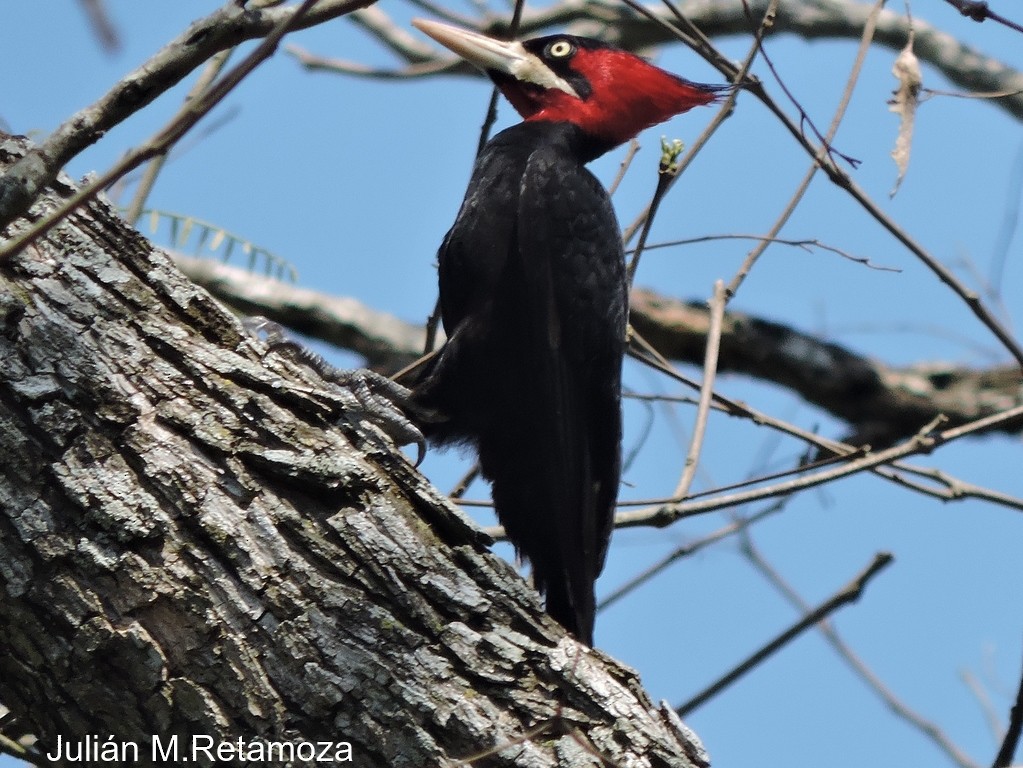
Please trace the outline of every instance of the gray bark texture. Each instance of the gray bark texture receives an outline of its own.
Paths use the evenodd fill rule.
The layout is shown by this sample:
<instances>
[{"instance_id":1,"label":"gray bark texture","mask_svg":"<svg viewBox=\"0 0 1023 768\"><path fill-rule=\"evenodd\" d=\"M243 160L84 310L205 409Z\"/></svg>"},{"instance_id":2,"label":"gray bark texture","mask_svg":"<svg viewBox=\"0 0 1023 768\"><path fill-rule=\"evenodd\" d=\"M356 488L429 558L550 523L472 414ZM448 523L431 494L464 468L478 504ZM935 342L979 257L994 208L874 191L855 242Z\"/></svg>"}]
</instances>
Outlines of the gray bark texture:
<instances>
[{"instance_id":1,"label":"gray bark texture","mask_svg":"<svg viewBox=\"0 0 1023 768\"><path fill-rule=\"evenodd\" d=\"M44 752L54 750L58 739L136 742L144 765L152 738L179 736L183 755L196 734L216 739L351 743L354 766L702 766L708 763L698 741L665 706L651 703L633 672L570 639L543 614L536 596L507 563L489 553L486 538L419 474L375 424L362 418L355 398L243 333L235 318L101 201L79 210L0 268L0 698ZM64 175L0 236L3 241L52 210L74 187ZM0 135L0 171L25 153L28 142Z\"/></svg>"}]
</instances>

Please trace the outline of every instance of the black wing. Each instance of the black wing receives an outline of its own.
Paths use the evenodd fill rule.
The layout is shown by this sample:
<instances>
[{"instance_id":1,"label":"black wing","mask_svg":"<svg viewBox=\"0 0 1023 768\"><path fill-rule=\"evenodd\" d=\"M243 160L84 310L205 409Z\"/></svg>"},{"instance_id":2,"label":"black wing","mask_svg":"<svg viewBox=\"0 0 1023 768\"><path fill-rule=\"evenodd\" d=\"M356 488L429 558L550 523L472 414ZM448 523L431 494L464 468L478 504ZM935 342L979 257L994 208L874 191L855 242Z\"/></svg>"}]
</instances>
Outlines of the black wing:
<instances>
[{"instance_id":1,"label":"black wing","mask_svg":"<svg viewBox=\"0 0 1023 768\"><path fill-rule=\"evenodd\" d=\"M448 417L431 431L431 440L469 442L478 448L483 475L492 481L496 512L520 555L532 563L536 587L547 595L548 612L584 642L592 643L595 581L602 568L610 535L620 470L620 377L627 307L624 262L616 220L605 190L566 146L560 128L527 123L507 130L488 144L480 158L458 217L439 253L442 311L448 341L416 395Z\"/></svg>"},{"instance_id":2,"label":"black wing","mask_svg":"<svg viewBox=\"0 0 1023 768\"><path fill-rule=\"evenodd\" d=\"M516 257L522 271L525 296L521 309L521 360L524 421L531 435L523 447L531 452L528 477L494 479L494 496L499 514L513 541L522 540L521 550L533 563L535 585L547 595L548 612L585 641L592 642L594 582L602 569L612 526L620 472L620 381L627 307L624 261L616 219L604 188L583 166L565 160L555 147L544 147L531 154L523 175L518 204Z\"/></svg>"}]
</instances>

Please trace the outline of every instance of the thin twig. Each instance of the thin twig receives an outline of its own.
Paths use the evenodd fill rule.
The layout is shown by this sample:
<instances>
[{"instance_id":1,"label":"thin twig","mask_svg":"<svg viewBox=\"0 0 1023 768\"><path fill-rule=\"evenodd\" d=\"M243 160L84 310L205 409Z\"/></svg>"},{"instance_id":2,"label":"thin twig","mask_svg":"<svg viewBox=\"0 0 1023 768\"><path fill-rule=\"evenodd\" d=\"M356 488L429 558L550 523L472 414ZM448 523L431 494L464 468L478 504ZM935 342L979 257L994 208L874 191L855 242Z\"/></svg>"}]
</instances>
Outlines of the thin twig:
<instances>
[{"instance_id":1,"label":"thin twig","mask_svg":"<svg viewBox=\"0 0 1023 768\"><path fill-rule=\"evenodd\" d=\"M974 696L990 732L999 743L1004 733L1004 727L1001 721L1001 714L988 691L979 679L968 669L963 669L960 673L960 678Z\"/></svg>"},{"instance_id":2,"label":"thin twig","mask_svg":"<svg viewBox=\"0 0 1023 768\"><path fill-rule=\"evenodd\" d=\"M982 22L989 19L1023 34L1023 25L1011 21L991 10L985 0L945 0L963 15L977 22Z\"/></svg>"},{"instance_id":3,"label":"thin twig","mask_svg":"<svg viewBox=\"0 0 1023 768\"><path fill-rule=\"evenodd\" d=\"M701 501L684 502L666 505L653 509L622 513L616 516L616 527L628 527L640 525L665 526L679 519L758 500L787 495L881 466L911 455L931 452L942 445L966 435L987 430L1001 422L1023 416L1023 405L989 417L976 420L960 427L937 432L938 420L926 425L913 437L886 450L868 453L862 457L832 468L759 489L725 495Z\"/></svg>"},{"instance_id":4,"label":"thin twig","mask_svg":"<svg viewBox=\"0 0 1023 768\"><path fill-rule=\"evenodd\" d=\"M497 106L499 101L500 91L498 87L493 85L485 119L482 125L476 152L477 158L483 150L489 138L491 130L497 118ZM508 28L508 39L514 39L518 32L525 0L515 0L512 16Z\"/></svg>"},{"instance_id":5,"label":"thin twig","mask_svg":"<svg viewBox=\"0 0 1023 768\"><path fill-rule=\"evenodd\" d=\"M640 148L638 138L634 138L629 141L627 152L620 165L617 174L608 188L608 195L613 197Z\"/></svg>"},{"instance_id":6,"label":"thin twig","mask_svg":"<svg viewBox=\"0 0 1023 768\"><path fill-rule=\"evenodd\" d=\"M94 143L111 128L146 106L220 51L233 47L244 41L266 36L290 19L293 29L304 29L344 15L375 0L321 0L301 16L296 16L296 6L258 8L231 0L214 13L197 21L143 64L120 80L100 99L71 116L38 146L9 168L0 179L0 228L23 214L65 165L82 150Z\"/></svg>"},{"instance_id":7,"label":"thin twig","mask_svg":"<svg viewBox=\"0 0 1023 768\"><path fill-rule=\"evenodd\" d=\"M424 41L410 30L406 24L397 24L380 6L373 4L356 10L349 15L348 21L360 27L378 42L390 49L396 55L410 63L421 63L436 62L437 50L431 42ZM473 26L473 20L463 17L453 17L449 13L446 17L450 22L466 26ZM476 71L468 67L466 71Z\"/></svg>"},{"instance_id":8,"label":"thin twig","mask_svg":"<svg viewBox=\"0 0 1023 768\"><path fill-rule=\"evenodd\" d=\"M920 91L921 96L920 101L922 102L932 97L939 96L966 99L992 100L1016 96L1023 94L1023 89L1016 89L993 91L976 91L966 92L929 88L921 88Z\"/></svg>"},{"instance_id":9,"label":"thin twig","mask_svg":"<svg viewBox=\"0 0 1023 768\"><path fill-rule=\"evenodd\" d=\"M168 124L144 144L131 152L112 168L90 184L82 187L61 206L8 242L0 252L0 264L54 227L79 206L91 200L112 183L149 159L165 151L179 139L259 65L273 54L281 38L294 27L319 0L305 0L292 13L284 17L277 25L247 57L193 102L185 104Z\"/></svg>"},{"instance_id":10,"label":"thin twig","mask_svg":"<svg viewBox=\"0 0 1023 768\"><path fill-rule=\"evenodd\" d=\"M946 501L974 498L991 502L1007 508L1023 511L1023 499L962 481L937 470L925 470L915 468L893 460L889 466L873 466L871 471L889 481ZM787 422L774 418L747 405L714 393L714 405L729 415L742 417L798 439L845 460L866 455L869 446L856 446L826 438ZM698 384L676 370L634 329L630 327L630 356L694 390L699 390ZM938 489L908 480L899 472L909 472L927 477L946 488ZM832 464L831 459L808 464L807 469ZM993 415L1002 423L1011 422L1015 415L1011 414L1002 422L1000 412ZM635 523L656 525L667 524L654 521ZM726 486L718 491L729 490L733 486ZM642 513L650 514L650 509ZM619 523L624 521L619 515Z\"/></svg>"},{"instance_id":11,"label":"thin twig","mask_svg":"<svg viewBox=\"0 0 1023 768\"><path fill-rule=\"evenodd\" d=\"M712 47L706 58L736 83L740 83L769 109L804 149L818 162L831 181L852 196L857 203L962 299L983 324L989 329L1017 361L1023 364L1023 348L988 309L975 293L958 281L953 274L880 209L877 205L851 178L832 161L825 147L817 148L769 95L758 80L748 77L739 78L739 69ZM687 44L691 39L634 0L624 0L628 5Z\"/></svg>"},{"instance_id":12,"label":"thin twig","mask_svg":"<svg viewBox=\"0 0 1023 768\"><path fill-rule=\"evenodd\" d=\"M815 248L832 253L852 262L861 264L873 270L897 273L903 272L901 268L875 264L867 257L857 256L834 246L828 245L815 238L793 239L776 237L772 238L764 235L733 233L706 235L648 244L644 247L646 251L724 240L745 240L768 241L773 244L785 245L799 248L809 253ZM632 251L626 251L627 255Z\"/></svg>"},{"instance_id":13,"label":"thin twig","mask_svg":"<svg viewBox=\"0 0 1023 768\"><path fill-rule=\"evenodd\" d=\"M432 2L428 0L409 0L409 3L427 12L431 15L453 24L465 27L470 27L474 24L471 17L457 13L448 8Z\"/></svg>"},{"instance_id":14,"label":"thin twig","mask_svg":"<svg viewBox=\"0 0 1023 768\"><path fill-rule=\"evenodd\" d=\"M728 285L728 294L729 298L735 295L739 287L751 270L753 265L768 247L772 239L777 237L803 198L823 159L818 157L810 166L791 198L768 232L765 239L750 251ZM841 99L826 135L822 136L813 128L821 143L822 151L832 152L831 143L845 114L872 40L878 16L886 0L876 0L875 4L864 28L855 60L845 86ZM804 115L802 107L790 97ZM758 34L757 41L762 47L762 39ZM761 48L762 53L766 58L766 52Z\"/></svg>"},{"instance_id":15,"label":"thin twig","mask_svg":"<svg viewBox=\"0 0 1023 768\"><path fill-rule=\"evenodd\" d=\"M500 96L500 92L497 86L493 86L490 95L483 123L482 122L475 155L478 157L481 154L490 137L491 130L497 119L497 111Z\"/></svg>"},{"instance_id":16,"label":"thin twig","mask_svg":"<svg viewBox=\"0 0 1023 768\"><path fill-rule=\"evenodd\" d=\"M644 569L599 601L597 611L602 611L625 597L682 558L687 557L740 531L778 512L784 507L786 500L782 499L774 502L758 512L747 517L740 518L710 534L693 542L679 546L660 560Z\"/></svg>"},{"instance_id":17,"label":"thin twig","mask_svg":"<svg viewBox=\"0 0 1023 768\"><path fill-rule=\"evenodd\" d=\"M743 417L749 419L755 423L765 425L834 453L845 454L859 450L853 446L847 446L837 441L827 439L794 425L772 417L745 404L714 392L714 402L719 405L730 415ZM698 383L676 370L633 329L630 341L629 355L674 380L698 391L699 387Z\"/></svg>"},{"instance_id":18,"label":"thin twig","mask_svg":"<svg viewBox=\"0 0 1023 768\"><path fill-rule=\"evenodd\" d=\"M716 37L747 35L750 30L749 20L740 3L705 3L688 3L686 16L671 9L629 18L627 25L617 25L614 31L617 44L632 51L681 39L720 71L730 77L735 68L731 59L721 54L689 19L694 18ZM1009 96L994 103L1017 119L1023 118L1022 74L1004 62L983 54L955 37L925 22L915 24L920 57L938 70L953 83L968 91L1003 93ZM784 20L786 33L811 41L820 37L859 39L869 8L857 0L828 0L828 2L786 2ZM617 0L576 0L524 11L521 32L531 35L549 34L553 30L587 21L607 24L609 18L621 18ZM372 30L378 39L399 58L409 62L430 60L439 65L431 71L416 74L434 75L445 71L479 78L479 71L450 57L439 60L419 46L410 51L404 27L390 20L385 34ZM905 45L908 28L903 14L886 10L880 16L876 44L898 51ZM486 20L482 24L468 17L459 17L449 11L435 14L463 27L479 26L494 32L504 29L502 19L491 14L491 9L480 0L478 16ZM352 15L353 20L360 19L363 13L380 10L374 7ZM668 12L678 25L662 24Z\"/></svg>"},{"instance_id":19,"label":"thin twig","mask_svg":"<svg viewBox=\"0 0 1023 768\"><path fill-rule=\"evenodd\" d=\"M1008 768L1018 747L1023 731L1023 671L1021 671L1020 681L1015 700L1012 706L1005 735L995 759L991 768Z\"/></svg>"},{"instance_id":20,"label":"thin twig","mask_svg":"<svg viewBox=\"0 0 1023 768\"><path fill-rule=\"evenodd\" d=\"M809 127L822 149L832 161L837 156L854 168L859 166L860 161L835 149L831 142L833 131L829 131L830 138L823 135L817 127L815 122L790 89L779 73L771 57L763 47L763 34L757 34L757 42L764 62L776 82L786 97L798 112L800 129L805 125ZM873 37L880 9L875 5L868 14L860 34L861 46L853 67L854 74L847 82L847 86L842 99L844 103L839 106L838 113L844 112L851 86L855 81L855 73L862 62L863 44L869 30L868 46ZM743 6L747 13L751 13L747 0L742 0ZM886 0L878 0L882 6Z\"/></svg>"},{"instance_id":21,"label":"thin twig","mask_svg":"<svg viewBox=\"0 0 1023 768\"><path fill-rule=\"evenodd\" d=\"M846 476L867 470L889 481L946 501L976 498L1023 512L1023 499L961 481L938 470L921 469L899 462L899 458L917 453L929 453L950 439L995 428L1001 423L1023 417L1023 406L972 422L964 427L940 433L934 432L939 420L925 426L910 440L878 453L822 437L723 397L715 393L714 398L727 414L743 416L837 455L806 465L806 471L829 466L840 460L843 464L831 472L816 472L794 480L742 493L728 494L697 502L698 497L722 492L747 485L747 481L695 494L683 503L677 500L630 512L619 513L615 519L615 527L666 526L679 519L763 499L781 497ZM669 367L664 367L647 356L629 351L634 356L695 389L697 385ZM904 476L904 472L925 476L947 487L943 490L913 482ZM491 507L492 502L480 500L459 500L462 506ZM485 531L496 540L504 537L503 528L496 526ZM791 474L793 469L751 481L758 482ZM631 502L621 502L619 508L628 506Z\"/></svg>"},{"instance_id":22,"label":"thin twig","mask_svg":"<svg viewBox=\"0 0 1023 768\"><path fill-rule=\"evenodd\" d=\"M817 628L832 647L874 693L878 695L892 712L928 737L933 742L954 762L962 768L979 768L935 723L926 719L898 698L861 658L846 644L834 629L830 621L825 620L818 624ZM811 607L781 576L762 555L752 540L747 526L739 530L742 553L758 572L797 609L804 613L810 612Z\"/></svg>"},{"instance_id":23,"label":"thin twig","mask_svg":"<svg viewBox=\"0 0 1023 768\"><path fill-rule=\"evenodd\" d=\"M708 39L682 15L672 3L665 2L678 21L685 26L689 34L665 21L635 0L623 0L632 8L653 21L670 30L672 34L701 53L705 58L719 56ZM663 198L734 109L738 93L738 89L733 89L722 103L714 117L693 143L677 166L671 178L666 181L667 186L660 194ZM750 48L741 65L737 68L731 67L729 74L736 86L745 81L759 47L755 43ZM651 216L654 201L650 202L629 226L623 230L623 242L628 244L641 226L648 230L648 220ZM770 24L778 0L772 0L762 24Z\"/></svg>"},{"instance_id":24,"label":"thin twig","mask_svg":"<svg viewBox=\"0 0 1023 768\"><path fill-rule=\"evenodd\" d=\"M710 302L711 318L707 338L703 372L703 381L701 385L698 406L689 449L687 453L683 472L675 491L674 496L679 499L685 498L695 476L706 430L713 393L713 389L717 367L723 318L727 298L725 292L723 281L717 280L714 285L713 295Z\"/></svg>"},{"instance_id":25,"label":"thin twig","mask_svg":"<svg viewBox=\"0 0 1023 768\"><path fill-rule=\"evenodd\" d=\"M628 284L631 290L642 253L656 214L661 202L680 170L680 166L676 159L682 148L681 142L669 143L662 139L662 153L659 165L656 187L652 197L645 210L645 216L643 226L638 243L632 251L632 256L627 267L627 276Z\"/></svg>"},{"instance_id":26,"label":"thin twig","mask_svg":"<svg viewBox=\"0 0 1023 768\"><path fill-rule=\"evenodd\" d=\"M134 196L125 214L126 221L134 224L141 215L150 192L169 155L169 148L155 156L147 166ZM206 91L222 71L234 49L227 49L214 55L207 63L198 79L185 97L183 106L186 107Z\"/></svg>"},{"instance_id":27,"label":"thin twig","mask_svg":"<svg viewBox=\"0 0 1023 768\"><path fill-rule=\"evenodd\" d=\"M672 504L718 495L730 491L759 485L779 479L803 474L847 461L852 457L865 455L868 449L861 449L855 452L838 455L832 455L813 461L801 462L795 466L774 472L752 476L736 482L718 486L701 491L689 493L683 497L674 494L671 498L626 500L617 502L619 509L640 506L645 507Z\"/></svg>"},{"instance_id":28,"label":"thin twig","mask_svg":"<svg viewBox=\"0 0 1023 768\"><path fill-rule=\"evenodd\" d=\"M716 54L707 59L735 82L739 83L766 106L804 149L817 160L831 181L846 192L873 218L930 270L958 296L962 299L974 314L995 336L1016 361L1023 365L1023 348L990 311L973 290L968 289L943 265L888 216L880 208L849 176L832 161L825 148L818 148L805 136L803 132L768 94L759 81L749 77L738 80L738 69L722 55ZM638 4L633 7L670 31L675 29ZM916 33L919 40L921 32L919 22L916 26ZM685 36L678 34L679 40L689 40Z\"/></svg>"},{"instance_id":29,"label":"thin twig","mask_svg":"<svg viewBox=\"0 0 1023 768\"><path fill-rule=\"evenodd\" d=\"M448 494L449 498L455 500L461 499L470 485L479 477L480 471L479 463L475 462L470 468L456 484Z\"/></svg>"},{"instance_id":30,"label":"thin twig","mask_svg":"<svg viewBox=\"0 0 1023 768\"><path fill-rule=\"evenodd\" d=\"M339 58L317 55L296 44L289 44L284 49L287 54L291 56L306 70L318 72L327 72L370 79L389 80L404 80L429 75L448 72L454 69L461 69L465 67L464 60L444 59L432 59L422 62L416 61L400 68L390 68L370 66L362 63Z\"/></svg>"},{"instance_id":31,"label":"thin twig","mask_svg":"<svg viewBox=\"0 0 1023 768\"><path fill-rule=\"evenodd\" d=\"M894 558L891 554L883 552L875 555L874 559L863 571L831 598L776 637L705 689L677 707L676 712L680 717L684 717L752 669L807 629L813 626L840 607L848 603L858 600L869 580L892 562Z\"/></svg>"},{"instance_id":32,"label":"thin twig","mask_svg":"<svg viewBox=\"0 0 1023 768\"><path fill-rule=\"evenodd\" d=\"M1002 297L1002 283L1011 245L1017 233L1020 217L1020 210L1023 205L1023 143L1017 150L1012 167L1008 188L1004 197L1005 207L994 248L989 271L990 297L998 302Z\"/></svg>"},{"instance_id":33,"label":"thin twig","mask_svg":"<svg viewBox=\"0 0 1023 768\"><path fill-rule=\"evenodd\" d=\"M926 494L944 501L958 501L970 498L988 502L1019 511L1023 511L1023 498L973 484L951 476L941 470L915 467L901 462L893 462L891 467L879 467L874 471L889 480L912 490ZM909 480L901 472L906 472L921 476L927 477L945 488L938 488Z\"/></svg>"},{"instance_id":34,"label":"thin twig","mask_svg":"<svg viewBox=\"0 0 1023 768\"><path fill-rule=\"evenodd\" d=\"M411 363L389 377L393 382L400 383L404 379L412 374L417 373L440 353L440 349L436 349L421 356Z\"/></svg>"}]
</instances>

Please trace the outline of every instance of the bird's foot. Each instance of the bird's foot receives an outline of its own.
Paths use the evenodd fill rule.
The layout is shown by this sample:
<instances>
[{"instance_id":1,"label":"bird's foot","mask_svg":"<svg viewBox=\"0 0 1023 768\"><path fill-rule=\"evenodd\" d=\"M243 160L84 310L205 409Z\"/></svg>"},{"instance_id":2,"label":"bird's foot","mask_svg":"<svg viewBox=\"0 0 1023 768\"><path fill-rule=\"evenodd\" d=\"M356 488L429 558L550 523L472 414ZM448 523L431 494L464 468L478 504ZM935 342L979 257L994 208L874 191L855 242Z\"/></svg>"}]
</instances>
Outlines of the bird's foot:
<instances>
[{"instance_id":1,"label":"bird's foot","mask_svg":"<svg viewBox=\"0 0 1023 768\"><path fill-rule=\"evenodd\" d=\"M283 326L262 316L251 316L242 319L242 325L249 334L265 342L271 351L284 352L297 362L311 369L324 379L355 398L359 417L369 421L378 427L399 445L415 444L417 448L416 467L421 463L425 455L426 441L422 431L407 417L406 412L418 412L409 390L380 374L367 369L345 370L331 365L322 356L287 336Z\"/></svg>"}]
</instances>

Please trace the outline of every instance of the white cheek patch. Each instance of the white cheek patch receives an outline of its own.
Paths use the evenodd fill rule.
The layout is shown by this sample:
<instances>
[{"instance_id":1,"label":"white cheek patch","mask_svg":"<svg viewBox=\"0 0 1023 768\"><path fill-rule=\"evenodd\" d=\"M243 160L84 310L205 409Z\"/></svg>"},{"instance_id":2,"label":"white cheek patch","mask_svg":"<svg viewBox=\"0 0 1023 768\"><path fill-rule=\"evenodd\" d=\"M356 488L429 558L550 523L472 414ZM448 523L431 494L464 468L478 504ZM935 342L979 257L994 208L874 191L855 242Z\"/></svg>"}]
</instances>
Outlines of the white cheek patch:
<instances>
[{"instance_id":1,"label":"white cheek patch","mask_svg":"<svg viewBox=\"0 0 1023 768\"><path fill-rule=\"evenodd\" d=\"M510 74L518 80L530 83L545 89L554 89L562 91L580 100L579 93L565 80L556 74L537 56L522 48L515 60L510 67Z\"/></svg>"}]
</instances>

